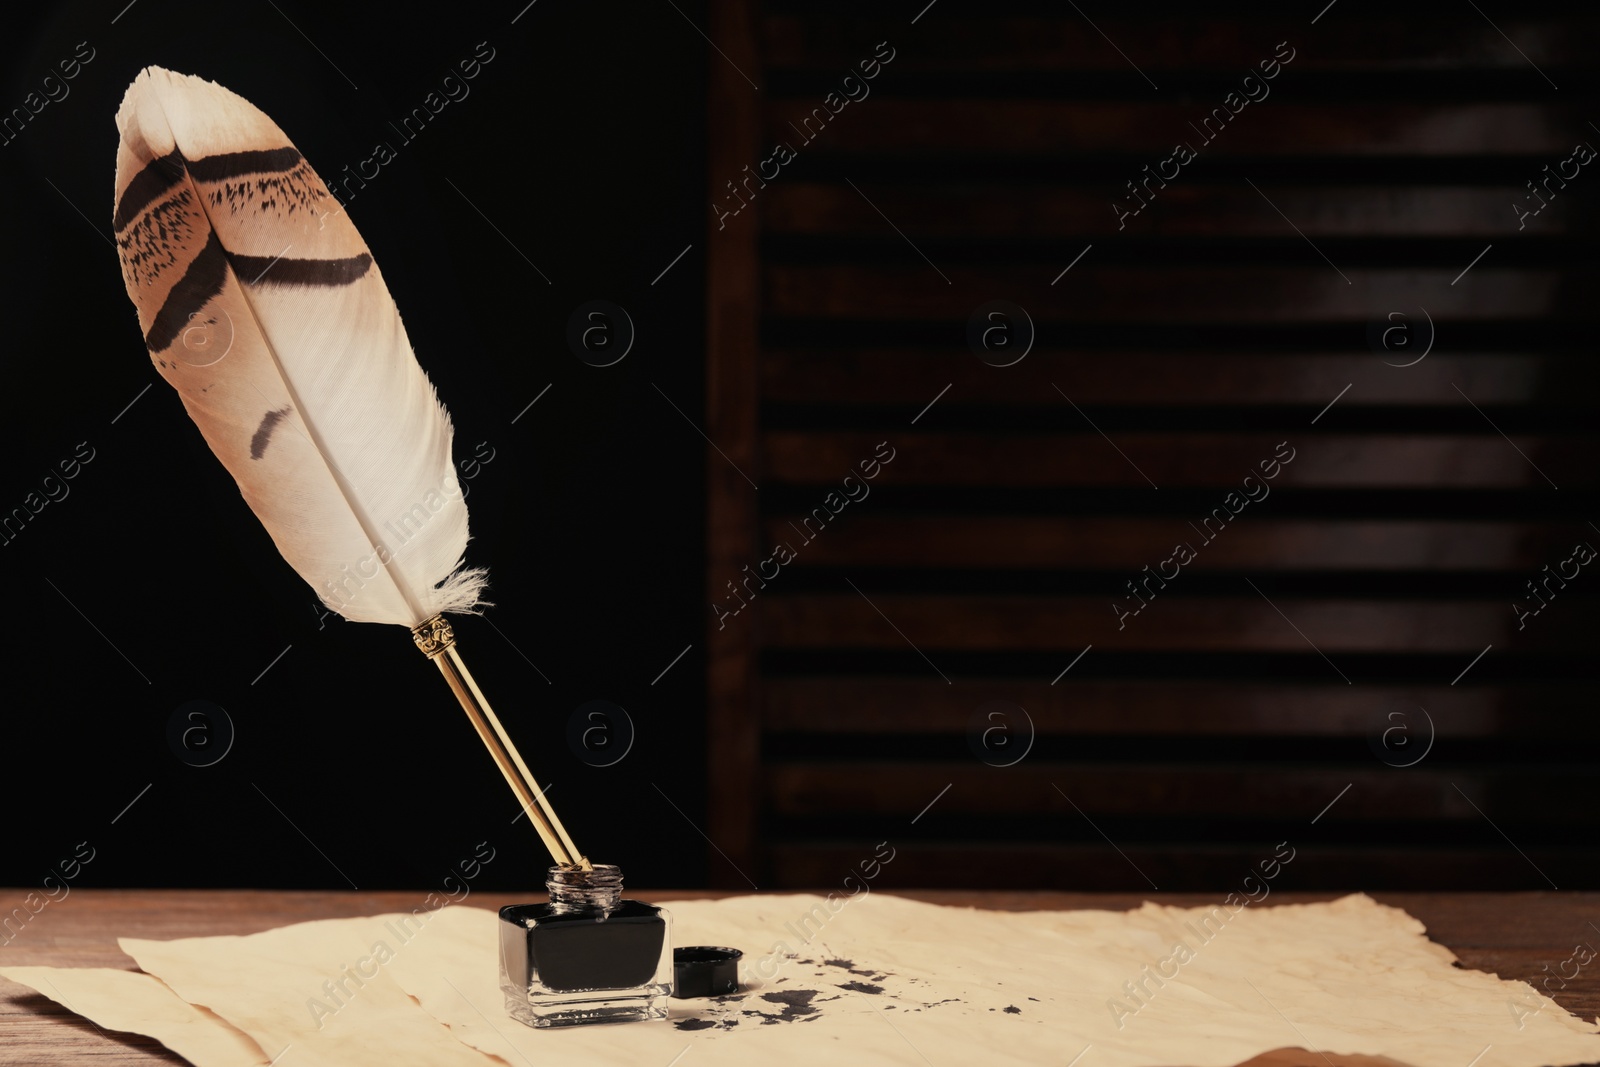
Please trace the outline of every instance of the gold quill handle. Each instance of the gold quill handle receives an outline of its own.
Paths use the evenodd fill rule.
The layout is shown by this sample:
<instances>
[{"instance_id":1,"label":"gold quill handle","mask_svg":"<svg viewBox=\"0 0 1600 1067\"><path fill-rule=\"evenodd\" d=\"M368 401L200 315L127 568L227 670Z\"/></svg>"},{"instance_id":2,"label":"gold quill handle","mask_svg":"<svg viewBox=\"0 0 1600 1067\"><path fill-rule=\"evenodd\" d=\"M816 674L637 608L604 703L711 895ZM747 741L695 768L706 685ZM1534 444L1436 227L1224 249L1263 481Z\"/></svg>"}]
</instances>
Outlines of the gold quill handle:
<instances>
[{"instance_id":1,"label":"gold quill handle","mask_svg":"<svg viewBox=\"0 0 1600 1067\"><path fill-rule=\"evenodd\" d=\"M591 870L591 862L578 850L508 735L459 655L452 627L442 616L436 615L412 630L414 640L420 650L437 665L455 695L558 866Z\"/></svg>"}]
</instances>

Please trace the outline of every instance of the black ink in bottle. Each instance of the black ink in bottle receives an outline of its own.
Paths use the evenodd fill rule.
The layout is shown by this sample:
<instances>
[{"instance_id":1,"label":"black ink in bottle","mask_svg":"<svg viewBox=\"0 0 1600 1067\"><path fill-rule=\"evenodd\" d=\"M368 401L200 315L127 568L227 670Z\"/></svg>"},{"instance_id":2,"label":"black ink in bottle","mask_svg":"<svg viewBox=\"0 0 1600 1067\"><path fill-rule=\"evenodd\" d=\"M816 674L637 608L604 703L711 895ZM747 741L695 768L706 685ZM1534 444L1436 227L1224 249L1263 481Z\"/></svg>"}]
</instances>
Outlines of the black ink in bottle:
<instances>
[{"instance_id":1,"label":"black ink in bottle","mask_svg":"<svg viewBox=\"0 0 1600 1067\"><path fill-rule=\"evenodd\" d=\"M621 898L622 874L617 866L595 865L591 871L552 866L547 876L550 903L510 905L499 910L501 985L511 1017L538 1028L589 1023L665 1018L673 978L668 911L655 906Z\"/></svg>"}]
</instances>

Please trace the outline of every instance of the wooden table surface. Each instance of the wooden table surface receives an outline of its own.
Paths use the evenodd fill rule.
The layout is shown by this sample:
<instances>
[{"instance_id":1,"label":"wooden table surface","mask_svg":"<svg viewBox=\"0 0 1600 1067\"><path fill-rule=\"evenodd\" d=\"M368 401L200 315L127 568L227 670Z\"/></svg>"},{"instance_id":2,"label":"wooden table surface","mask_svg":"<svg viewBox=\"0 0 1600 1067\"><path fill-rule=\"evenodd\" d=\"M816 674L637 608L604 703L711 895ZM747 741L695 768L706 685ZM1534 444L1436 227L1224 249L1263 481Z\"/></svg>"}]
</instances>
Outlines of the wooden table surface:
<instances>
[{"instance_id":1,"label":"wooden table surface","mask_svg":"<svg viewBox=\"0 0 1600 1067\"><path fill-rule=\"evenodd\" d=\"M301 921L412 910L424 892L335 892L124 890L81 889L41 910L0 953L0 966L38 965L137 969L115 945L119 935L159 939L221 934L249 934ZM1431 938L1454 951L1462 966L1535 983L1557 974L1579 945L1600 946L1600 893L1548 892L1504 893L1375 893L1374 899L1404 909L1424 923ZM0 978L0 1064L91 1063L107 1067L184 1062L147 1037L108 1033L26 988ZM901 896L936 903L1010 910L1130 909L1147 899L1179 906L1215 905L1218 895L939 891L898 891ZM1563 985L1551 977L1548 987L1558 1004L1588 1020L1600 1013L1600 964L1597 960ZM735 895L715 892L637 890L629 895L656 902ZM462 903L489 909L529 899L528 895L474 893ZM1273 893L1273 904L1335 899L1340 893ZM21 900L29 890L0 889L0 900Z\"/></svg>"}]
</instances>

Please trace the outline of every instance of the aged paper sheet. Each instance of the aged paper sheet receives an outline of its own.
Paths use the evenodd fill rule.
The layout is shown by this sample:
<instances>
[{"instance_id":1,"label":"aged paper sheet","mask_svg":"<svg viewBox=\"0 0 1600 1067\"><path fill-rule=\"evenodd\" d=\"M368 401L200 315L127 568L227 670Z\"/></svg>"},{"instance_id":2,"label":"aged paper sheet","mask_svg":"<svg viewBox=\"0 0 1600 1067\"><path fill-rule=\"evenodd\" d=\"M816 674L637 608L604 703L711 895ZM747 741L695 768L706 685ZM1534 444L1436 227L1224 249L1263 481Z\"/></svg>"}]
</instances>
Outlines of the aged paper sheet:
<instances>
[{"instance_id":1,"label":"aged paper sheet","mask_svg":"<svg viewBox=\"0 0 1600 1067\"><path fill-rule=\"evenodd\" d=\"M152 979L136 991L129 973L20 967L3 973L50 995L44 981L59 983L62 1003L105 1026L151 1034L202 1067L261 1063L261 1049L280 1066L394 1067L401 1064L664 1064L692 1054L694 1064L815 1063L824 1056L859 1064L1076 1064L1080 1067L1230 1067L1287 1047L1312 1050L1311 1062L1357 1057L1418 1067L1533 1067L1600 1062L1600 1026L1579 1020L1523 984L1456 967L1450 951L1428 940L1419 921L1358 893L1330 903L1239 908L1179 908L1149 904L1130 912L996 912L919 903L874 892L853 897L765 896L671 903L674 943L729 945L744 949L740 991L723 999L674 1001L666 1022L533 1031L507 1017L498 983L496 914L467 906L425 913L306 923L249 936L121 942ZM146 1019L129 1006L136 996L161 1006ZM1278 1054L1262 1062L1299 1062L1306 1054Z\"/></svg>"}]
</instances>

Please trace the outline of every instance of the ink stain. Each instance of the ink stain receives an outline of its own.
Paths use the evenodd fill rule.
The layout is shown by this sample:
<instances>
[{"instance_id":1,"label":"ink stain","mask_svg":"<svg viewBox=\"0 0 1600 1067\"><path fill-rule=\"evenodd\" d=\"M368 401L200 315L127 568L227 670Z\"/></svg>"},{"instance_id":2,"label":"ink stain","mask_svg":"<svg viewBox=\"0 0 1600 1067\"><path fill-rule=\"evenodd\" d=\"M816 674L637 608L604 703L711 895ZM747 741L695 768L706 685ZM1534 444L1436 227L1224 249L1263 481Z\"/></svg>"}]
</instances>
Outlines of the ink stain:
<instances>
[{"instance_id":1,"label":"ink stain","mask_svg":"<svg viewBox=\"0 0 1600 1067\"><path fill-rule=\"evenodd\" d=\"M822 961L823 965L835 967L846 970L850 973L866 977L876 977L880 978L884 976L883 972L879 972L872 969L857 969L853 960L845 959L826 959Z\"/></svg>"},{"instance_id":2,"label":"ink stain","mask_svg":"<svg viewBox=\"0 0 1600 1067\"><path fill-rule=\"evenodd\" d=\"M713 1019L691 1018L676 1021L674 1025L677 1030L684 1031L698 1031L713 1028L716 1024Z\"/></svg>"},{"instance_id":3,"label":"ink stain","mask_svg":"<svg viewBox=\"0 0 1600 1067\"><path fill-rule=\"evenodd\" d=\"M1038 1002L1038 998L1030 997L1026 998L1031 1001Z\"/></svg>"},{"instance_id":4,"label":"ink stain","mask_svg":"<svg viewBox=\"0 0 1600 1067\"><path fill-rule=\"evenodd\" d=\"M741 1014L762 1019L762 1025L796 1021L807 1016L815 1016L820 1011L810 1003L819 993L815 990L796 990L765 992L760 998L769 1003L782 1006L781 1012L775 1015L757 1010L746 1010Z\"/></svg>"},{"instance_id":5,"label":"ink stain","mask_svg":"<svg viewBox=\"0 0 1600 1067\"><path fill-rule=\"evenodd\" d=\"M879 985L856 981L841 984L839 988L865 994L876 995L883 993L883 987Z\"/></svg>"},{"instance_id":6,"label":"ink stain","mask_svg":"<svg viewBox=\"0 0 1600 1067\"><path fill-rule=\"evenodd\" d=\"M763 993L761 998L767 1002L783 1005L783 1014L793 1017L814 1013L817 1009L810 1006L811 1002L817 995L817 990L791 990L788 991Z\"/></svg>"},{"instance_id":7,"label":"ink stain","mask_svg":"<svg viewBox=\"0 0 1600 1067\"><path fill-rule=\"evenodd\" d=\"M1003 1009L1004 1013L1013 1014L1021 1014L1021 1009L1015 1006L1008 1006Z\"/></svg>"}]
</instances>

